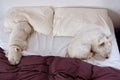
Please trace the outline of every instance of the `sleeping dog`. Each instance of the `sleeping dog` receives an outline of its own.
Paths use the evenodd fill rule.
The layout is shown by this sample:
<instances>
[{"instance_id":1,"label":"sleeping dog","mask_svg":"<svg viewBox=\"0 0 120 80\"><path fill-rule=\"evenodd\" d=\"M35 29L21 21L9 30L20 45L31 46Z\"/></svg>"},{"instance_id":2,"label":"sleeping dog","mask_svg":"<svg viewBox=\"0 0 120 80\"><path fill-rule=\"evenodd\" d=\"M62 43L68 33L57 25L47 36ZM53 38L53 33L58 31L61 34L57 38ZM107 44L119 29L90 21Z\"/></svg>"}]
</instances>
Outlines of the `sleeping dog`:
<instances>
[{"instance_id":1,"label":"sleeping dog","mask_svg":"<svg viewBox=\"0 0 120 80\"><path fill-rule=\"evenodd\" d=\"M86 30L84 30L74 37L74 38L70 44L69 43L68 49L68 53L66 54L68 57L77 58L82 60L86 60L91 58L95 56L96 55L102 58L103 59L109 58L109 57L111 50L112 45L111 41L112 43L112 38L104 34L102 30L96 27L96 29L94 28L95 29L90 28L92 29L87 29L86 27Z\"/></svg>"},{"instance_id":2,"label":"sleeping dog","mask_svg":"<svg viewBox=\"0 0 120 80\"><path fill-rule=\"evenodd\" d=\"M9 47L8 45L9 50L4 52L6 53L6 56L8 59L10 63L10 64L15 65L19 63L22 56L21 52L27 48L27 40L29 36L32 32L33 30L38 32L41 33L46 34L50 34L52 29L52 25L53 11L51 7L23 7L19 8L15 7L17 8L13 8L8 11L8 15L6 17L4 24L5 30L11 34L10 36L9 43L8 41Z\"/></svg>"},{"instance_id":3,"label":"sleeping dog","mask_svg":"<svg viewBox=\"0 0 120 80\"><path fill-rule=\"evenodd\" d=\"M10 62L11 65L15 65L19 63L21 59L22 55L21 52L27 48L27 39L30 35L32 33L32 29L28 23L26 22L19 22L18 24L17 22L15 26L17 26L12 30L9 41L9 45L7 46L9 46L9 50L7 51L5 51L6 57L7 57L9 62Z\"/></svg>"}]
</instances>

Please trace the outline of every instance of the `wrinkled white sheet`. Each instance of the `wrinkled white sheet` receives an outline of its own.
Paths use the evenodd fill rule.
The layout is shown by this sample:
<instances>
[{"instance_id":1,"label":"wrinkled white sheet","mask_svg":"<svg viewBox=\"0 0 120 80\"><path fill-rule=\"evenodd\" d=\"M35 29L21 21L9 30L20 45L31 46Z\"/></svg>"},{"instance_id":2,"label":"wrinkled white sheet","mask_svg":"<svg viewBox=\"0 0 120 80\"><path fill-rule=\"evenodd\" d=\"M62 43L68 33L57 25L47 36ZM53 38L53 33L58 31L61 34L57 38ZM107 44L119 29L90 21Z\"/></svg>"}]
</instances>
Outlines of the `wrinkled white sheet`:
<instances>
[{"instance_id":1,"label":"wrinkled white sheet","mask_svg":"<svg viewBox=\"0 0 120 80\"><path fill-rule=\"evenodd\" d=\"M52 56L60 56L64 57L66 52L67 47L72 38L73 37L56 37L44 35L36 32L35 31L29 39L28 42L28 47L27 51L22 52L25 54L23 55L36 55L49 56L47 55ZM31 53L28 53L29 52Z\"/></svg>"}]
</instances>

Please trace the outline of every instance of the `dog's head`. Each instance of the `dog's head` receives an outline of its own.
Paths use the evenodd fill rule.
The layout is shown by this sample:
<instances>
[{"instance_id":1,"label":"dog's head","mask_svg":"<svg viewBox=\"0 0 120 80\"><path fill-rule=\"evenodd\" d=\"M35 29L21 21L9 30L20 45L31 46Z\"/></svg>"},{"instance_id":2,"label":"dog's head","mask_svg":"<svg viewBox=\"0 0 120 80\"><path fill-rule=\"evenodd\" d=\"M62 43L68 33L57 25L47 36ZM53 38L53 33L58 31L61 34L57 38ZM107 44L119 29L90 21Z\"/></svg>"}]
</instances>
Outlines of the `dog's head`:
<instances>
[{"instance_id":1,"label":"dog's head","mask_svg":"<svg viewBox=\"0 0 120 80\"><path fill-rule=\"evenodd\" d=\"M21 54L21 50L20 47L16 46L11 46L9 50L7 51L5 51L5 55L8 59L8 61L11 62L9 63L13 65L18 64L22 56Z\"/></svg>"},{"instance_id":2,"label":"dog's head","mask_svg":"<svg viewBox=\"0 0 120 80\"><path fill-rule=\"evenodd\" d=\"M112 46L112 38L110 37L108 37L104 35L103 35L97 39L96 40L92 47L93 52L95 52L95 54L99 55L103 58L105 59L109 58Z\"/></svg>"}]
</instances>

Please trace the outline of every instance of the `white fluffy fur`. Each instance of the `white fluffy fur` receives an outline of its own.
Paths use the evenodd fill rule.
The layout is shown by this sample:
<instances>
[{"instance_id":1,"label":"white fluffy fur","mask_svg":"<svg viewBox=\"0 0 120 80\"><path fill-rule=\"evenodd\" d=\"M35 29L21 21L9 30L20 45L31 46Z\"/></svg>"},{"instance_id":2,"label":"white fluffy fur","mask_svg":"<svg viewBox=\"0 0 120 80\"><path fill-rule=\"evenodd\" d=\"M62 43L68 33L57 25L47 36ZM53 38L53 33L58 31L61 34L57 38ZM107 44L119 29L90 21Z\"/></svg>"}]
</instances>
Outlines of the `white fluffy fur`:
<instances>
[{"instance_id":1,"label":"white fluffy fur","mask_svg":"<svg viewBox=\"0 0 120 80\"><path fill-rule=\"evenodd\" d=\"M96 55L98 55L105 59L105 58L109 57L109 55L111 51L112 43L111 45L111 40L110 36L106 36L100 28L101 27L96 26L96 29L95 27L91 28L86 28L84 29L77 35L75 37L72 41L68 47L68 51L67 55L70 57L74 58L83 59L85 60L91 58Z\"/></svg>"},{"instance_id":2,"label":"white fluffy fur","mask_svg":"<svg viewBox=\"0 0 120 80\"><path fill-rule=\"evenodd\" d=\"M16 27L12 30L9 41L9 45L7 46L9 46L9 50L4 53L6 53L6 57L7 57L10 63L10 64L14 65L19 63L22 56L21 52L27 48L27 39L30 35L32 31L32 28L30 26L27 22L18 22L20 23L16 23Z\"/></svg>"}]
</instances>

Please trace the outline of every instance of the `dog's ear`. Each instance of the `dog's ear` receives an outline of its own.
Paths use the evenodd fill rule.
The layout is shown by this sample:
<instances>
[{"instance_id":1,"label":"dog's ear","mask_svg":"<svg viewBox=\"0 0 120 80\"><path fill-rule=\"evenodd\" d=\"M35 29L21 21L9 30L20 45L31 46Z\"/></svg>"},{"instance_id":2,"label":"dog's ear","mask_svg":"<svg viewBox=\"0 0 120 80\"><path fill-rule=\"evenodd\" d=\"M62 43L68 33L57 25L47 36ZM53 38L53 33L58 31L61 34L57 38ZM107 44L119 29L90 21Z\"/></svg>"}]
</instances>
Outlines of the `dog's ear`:
<instances>
[{"instance_id":1,"label":"dog's ear","mask_svg":"<svg viewBox=\"0 0 120 80\"><path fill-rule=\"evenodd\" d=\"M105 37L99 39L98 44L100 46L104 46L106 42L111 42L113 38L112 37L112 36L107 37L103 36Z\"/></svg>"},{"instance_id":2,"label":"dog's ear","mask_svg":"<svg viewBox=\"0 0 120 80\"><path fill-rule=\"evenodd\" d=\"M104 38L99 39L98 44L100 46L104 46L105 45L106 37L102 37Z\"/></svg>"},{"instance_id":3,"label":"dog's ear","mask_svg":"<svg viewBox=\"0 0 120 80\"><path fill-rule=\"evenodd\" d=\"M15 50L17 52L21 52L22 51L20 47L16 47Z\"/></svg>"}]
</instances>

